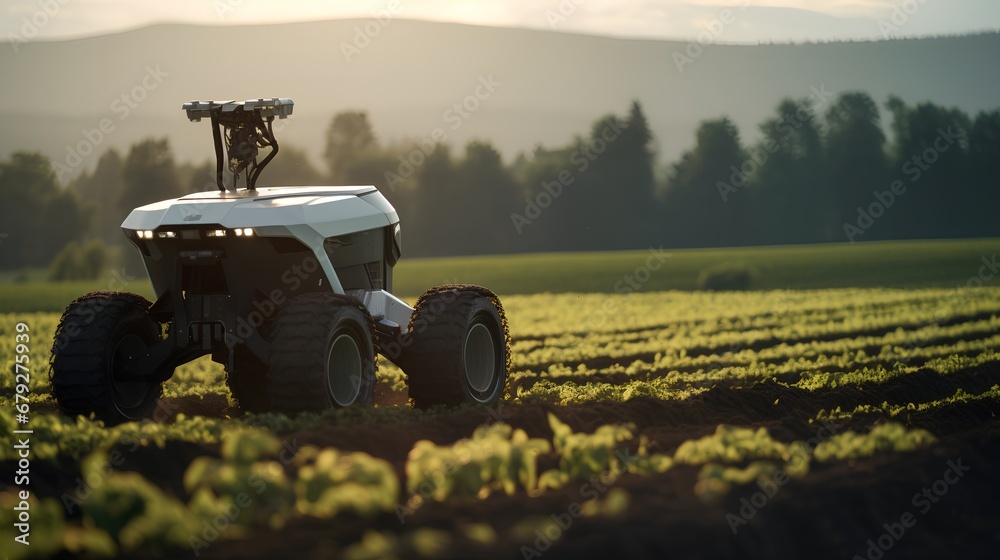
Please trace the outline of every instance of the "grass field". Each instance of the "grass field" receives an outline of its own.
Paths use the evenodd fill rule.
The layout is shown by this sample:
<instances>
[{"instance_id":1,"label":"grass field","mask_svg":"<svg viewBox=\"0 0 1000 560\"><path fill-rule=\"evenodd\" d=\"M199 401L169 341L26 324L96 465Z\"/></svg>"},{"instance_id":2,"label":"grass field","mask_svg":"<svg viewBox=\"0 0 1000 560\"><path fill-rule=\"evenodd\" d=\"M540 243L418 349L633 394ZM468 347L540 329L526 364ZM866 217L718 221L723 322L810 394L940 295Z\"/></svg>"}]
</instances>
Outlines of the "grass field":
<instances>
[{"instance_id":1,"label":"grass field","mask_svg":"<svg viewBox=\"0 0 1000 560\"><path fill-rule=\"evenodd\" d=\"M645 292L696 289L699 274L707 268L724 263L744 263L753 270L751 288L757 290L840 288L853 287L953 287L976 275L984 257L988 258L1000 251L1000 239L919 241L698 250L664 250L669 256L638 289ZM429 259L402 259L394 272L394 293L414 298L429 287L445 283L470 283L488 286L501 295L574 292L585 293L614 293L624 278L644 266L651 254L649 250L624 252L535 254ZM50 283L42 281L0 283L0 312L61 311L75 296L94 290L123 289L152 297L152 291L144 271L120 271L114 276L91 282Z\"/></svg>"},{"instance_id":2,"label":"grass field","mask_svg":"<svg viewBox=\"0 0 1000 560\"><path fill-rule=\"evenodd\" d=\"M411 409L404 373L380 359L375 406L300 415L246 414L232 405L221 366L204 359L178 368L151 420L113 427L57 414L47 379L48 351L59 316L55 309L28 312L53 303L52 285L20 293L26 311L0 313L0 355L7 372L0 384L0 424L7 434L20 427L14 415L17 323L27 324L30 403L33 554L41 558L67 551L132 558L243 558L256 556L374 558L784 557L841 558L890 556L911 558L984 557L995 552L1000 515L991 502L1000 468L1000 289L980 269L996 252L996 241L974 241L678 252L634 294L606 293L647 261L643 253L531 256L496 258L415 261L399 273L414 287L458 280L499 284L512 333L512 363L505 402L499 408ZM728 260L743 260L760 271L752 292L692 292L699 270ZM12 526L17 451L8 445L0 450L0 524ZM526 286L551 286L553 266L562 270L565 294L515 293L518 273ZM24 557L5 534L2 555ZM448 277L464 261L470 276ZM905 513L916 523L896 529Z\"/></svg>"}]
</instances>

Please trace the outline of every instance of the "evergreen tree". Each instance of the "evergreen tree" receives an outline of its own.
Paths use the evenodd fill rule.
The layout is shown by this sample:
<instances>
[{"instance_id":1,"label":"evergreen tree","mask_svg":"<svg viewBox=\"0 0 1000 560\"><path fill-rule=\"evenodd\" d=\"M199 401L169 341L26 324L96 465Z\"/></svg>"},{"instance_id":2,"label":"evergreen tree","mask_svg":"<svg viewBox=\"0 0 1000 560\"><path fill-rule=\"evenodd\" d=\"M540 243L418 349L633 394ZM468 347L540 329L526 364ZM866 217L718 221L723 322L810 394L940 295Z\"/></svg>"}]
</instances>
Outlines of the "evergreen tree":
<instances>
[{"instance_id":1,"label":"evergreen tree","mask_svg":"<svg viewBox=\"0 0 1000 560\"><path fill-rule=\"evenodd\" d=\"M838 219L846 237L850 229L853 241L868 241L880 230L864 230L858 235L859 208L864 211L873 200L873 193L889 188L888 162L885 151L886 139L881 127L881 117L877 105L868 94L861 92L842 93L826 113L826 166L830 183L833 187L834 204L838 211Z\"/></svg>"},{"instance_id":2,"label":"evergreen tree","mask_svg":"<svg viewBox=\"0 0 1000 560\"><path fill-rule=\"evenodd\" d=\"M0 197L4 202L0 207L0 232L7 235L0 241L0 268L5 269L46 265L68 241L85 234L86 224L76 192L61 190L50 162L45 156L37 153L17 152L12 155L9 161L0 162Z\"/></svg>"},{"instance_id":3,"label":"evergreen tree","mask_svg":"<svg viewBox=\"0 0 1000 560\"><path fill-rule=\"evenodd\" d=\"M949 237L972 234L976 223L966 218L973 207L970 203L975 196L977 187L972 184L968 166L968 146L971 123L967 115L959 109L950 109L927 102L910 107L898 97L891 97L886 105L892 114L892 127L895 137L892 151L895 179L903 181L908 190L891 219L886 221L894 227L887 234L892 237Z\"/></svg>"},{"instance_id":4,"label":"evergreen tree","mask_svg":"<svg viewBox=\"0 0 1000 560\"><path fill-rule=\"evenodd\" d=\"M327 129L324 157L327 163L330 177L334 184L343 184L350 173L350 169L359 159L377 149L377 141L366 112L362 111L349 111L336 114Z\"/></svg>"},{"instance_id":5,"label":"evergreen tree","mask_svg":"<svg viewBox=\"0 0 1000 560\"><path fill-rule=\"evenodd\" d=\"M107 202L119 200L123 189L123 163L120 154L113 148L102 154L93 173L85 173L80 176L70 185L69 189L78 193L87 214L92 215L91 231L98 239L110 244L122 244L123 240L120 225L126 216L118 206Z\"/></svg>"},{"instance_id":6,"label":"evergreen tree","mask_svg":"<svg viewBox=\"0 0 1000 560\"><path fill-rule=\"evenodd\" d=\"M759 125L764 139L751 151L756 169L751 179L752 218L759 236L756 241L766 244L776 244L827 241L839 234L836 211L833 207L823 162L822 136L810 99L795 100L785 99L776 107L777 115Z\"/></svg>"},{"instance_id":7,"label":"evergreen tree","mask_svg":"<svg viewBox=\"0 0 1000 560\"><path fill-rule=\"evenodd\" d=\"M158 139L150 138L133 145L125 160L122 173L123 187L118 202L119 209L124 213L123 218L134 208L162 200L179 197L183 194L169 143L166 138Z\"/></svg>"},{"instance_id":8,"label":"evergreen tree","mask_svg":"<svg viewBox=\"0 0 1000 560\"><path fill-rule=\"evenodd\" d=\"M702 121L696 133L696 145L692 150L683 154L680 161L673 165L668 178L665 193L666 208L664 228L668 235L669 245L693 247L739 245L747 244L751 239L747 197L738 192L733 193L730 189L743 187L728 183L741 169L747 156L741 146L738 128L727 117L715 120Z\"/></svg>"}]
</instances>

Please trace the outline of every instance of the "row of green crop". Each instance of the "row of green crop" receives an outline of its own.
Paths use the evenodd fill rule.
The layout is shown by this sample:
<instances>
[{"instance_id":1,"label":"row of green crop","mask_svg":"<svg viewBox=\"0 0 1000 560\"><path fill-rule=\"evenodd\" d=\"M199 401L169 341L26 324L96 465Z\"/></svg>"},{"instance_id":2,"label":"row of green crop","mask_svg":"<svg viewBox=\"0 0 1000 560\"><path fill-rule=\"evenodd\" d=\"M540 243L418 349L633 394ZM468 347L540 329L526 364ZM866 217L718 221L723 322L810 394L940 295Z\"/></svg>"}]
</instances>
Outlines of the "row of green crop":
<instances>
[{"instance_id":1,"label":"row of green crop","mask_svg":"<svg viewBox=\"0 0 1000 560\"><path fill-rule=\"evenodd\" d=\"M891 291L887 290L806 292L779 292L759 294L687 294L575 295L549 296L546 305L526 305L537 296L512 297L507 302L515 342L512 349L514 369L540 372L550 367L596 359L619 361L658 353L653 370L691 371L726 359L729 352L740 354L732 365L816 355L842 355L847 351L875 346L899 345L902 354L942 337L970 338L1000 328L1000 292L984 289L965 292L954 290ZM0 315L0 355L6 367L11 367L14 353L14 324L22 321L31 326L30 353L33 391L47 391L48 352L58 316L54 314L31 314L23 316ZM221 367L204 360L180 368L165 389L167 397L219 392L224 379ZM625 327L628 332L598 328L581 333L573 318L599 302L615 307L616 313L605 321ZM996 312L994 318L943 326L951 318ZM852 334L869 330L890 330L886 335L869 337ZM389 368L392 388L402 389L401 377ZM688 356L686 350L693 348L711 350L707 356ZM743 350L763 342L772 345L753 353ZM0 378L0 388L12 386L12 375ZM781 299L783 307L772 311L773 299ZM642 323L650 323L651 330L641 330ZM837 337L829 342L815 339ZM521 335L541 338L517 339ZM547 320L537 320L541 313Z\"/></svg>"},{"instance_id":2,"label":"row of green crop","mask_svg":"<svg viewBox=\"0 0 1000 560\"><path fill-rule=\"evenodd\" d=\"M633 364L628 368L606 368L595 375L617 372L628 375L625 381L614 383L589 381L595 374L581 368L576 371L553 371L552 375L539 378L530 373L514 374L512 382L511 399L513 403L569 404L602 401L624 402L639 397L667 400L682 400L717 386L738 387L789 373L801 373L801 379L793 386L807 390L881 383L925 369L944 375L1000 362L1000 352L994 350L997 340L961 342L956 345L921 349L919 367L897 362L891 369L883 366L888 356L855 356L847 361L850 367L819 371L826 361L793 360L780 364L755 363L749 366L730 366L687 372L670 371L649 377L646 364ZM202 433L190 441L218 442L226 426L236 421L225 418L181 417L172 424L150 422L122 427L106 428L98 422L82 418L70 419L54 414L39 414L31 419L43 451L49 446L53 450L91 449L96 443L115 440L151 439L161 442L173 439L186 439L183 434ZM385 422L414 420L427 415L441 414L440 411L423 412L404 407L354 408L319 414L306 414L291 418L278 414L248 415L238 422L285 432L322 426L334 422ZM405 385L405 376L395 367L381 369L379 382ZM205 393L227 393L218 374L218 385L211 386L192 384ZM0 397L0 404L10 411L9 399ZM386 378L388 372L394 372L396 377ZM529 387L523 383L529 378L532 382ZM171 403L167 400L164 405L168 411Z\"/></svg>"},{"instance_id":3,"label":"row of green crop","mask_svg":"<svg viewBox=\"0 0 1000 560\"><path fill-rule=\"evenodd\" d=\"M538 372L534 370L515 370L510 379L515 385L524 380L544 379L559 383L567 381L586 383L590 378L610 374L625 375L639 380L662 376L671 377L682 385L686 383L704 387L704 381L727 379L737 382L753 377L763 378L795 372L816 373L850 372L896 361L906 364L950 356L976 354L1000 348L1000 334L978 339L972 338L996 332L1000 327L1000 317L986 320L934 328L925 335L913 336L901 331L895 331L879 337L869 337L780 345L756 351L737 348L718 354L689 355L674 348L659 352L649 361L638 359L624 365L616 363L604 368L589 368L582 364L574 368L561 362ZM164 397L174 397L225 393L225 375L222 366L204 358L178 369L171 381L164 386ZM387 384L391 391L402 391L405 387L405 373L387 361L382 361L378 382ZM47 362L40 369L34 368L31 387L36 400L43 400L48 388ZM13 386L14 376L5 376L0 383L0 388ZM937 339L951 340L964 337L971 340L958 340L945 344L933 344ZM865 354L862 349L881 348L878 354Z\"/></svg>"},{"instance_id":4,"label":"row of green crop","mask_svg":"<svg viewBox=\"0 0 1000 560\"><path fill-rule=\"evenodd\" d=\"M887 345L918 346L942 337L983 336L1000 330L1000 310L990 317L951 324L947 322L895 319L861 329L849 328L840 329L829 325L808 325L790 326L779 329L737 332L729 331L713 335L689 336L667 330L653 332L643 337L628 339L590 337L569 339L516 342L513 346L513 366L517 369L535 369L556 363L579 362L597 358L612 359L657 353L683 358L689 349L698 349L702 352L720 353L764 346L761 352L774 348L787 353L789 347L819 353L841 353L852 345L856 348Z\"/></svg>"},{"instance_id":5,"label":"row of green crop","mask_svg":"<svg viewBox=\"0 0 1000 560\"><path fill-rule=\"evenodd\" d=\"M910 314L923 320L935 321L946 316L998 310L1000 288L985 287L976 289L893 290L889 289L705 293L663 292L620 295L596 294L566 294L510 297L503 299L514 336L542 336L612 334L646 329L655 330L667 325L676 325L688 328L733 330L742 328L756 320L765 321L764 327L774 327L791 323L838 322L847 319L866 321L866 317L877 318L884 315Z\"/></svg>"},{"instance_id":6,"label":"row of green crop","mask_svg":"<svg viewBox=\"0 0 1000 560\"><path fill-rule=\"evenodd\" d=\"M420 411L405 407L356 407L319 414L304 414L294 417L277 414L248 415L237 420L180 415L171 423L148 421L105 427L101 422L85 418L72 419L56 414L40 414L32 417L34 457L49 460L60 455L80 458L91 450L103 446L118 445L131 449L141 445L156 445L162 447L169 441L218 444L230 433L252 427L264 428L279 433L318 428L330 424L407 422L442 414L458 414L463 411ZM516 403L574 404L601 401L626 402L639 396L663 400L683 400L706 391L712 386L748 384L755 379L768 379L773 371L748 368L727 368L699 374L674 373L649 380L638 379L623 383L596 383L582 384L544 380L536 383L529 389L517 389L511 399ZM875 368L807 375L793 386L808 390L884 382L913 373L917 367L901 366L894 369ZM991 350L971 357L948 355L930 360L921 367L946 375L958 371L968 371L986 364L1000 362L1000 353ZM4 406L0 411L0 428L8 432L17 428L11 406ZM14 460L13 449L0 452L2 460ZM889 415L899 414L901 406L890 407L883 405ZM913 402L905 408L930 406L930 403ZM877 406L869 405L869 412L880 410Z\"/></svg>"},{"instance_id":7,"label":"row of green crop","mask_svg":"<svg viewBox=\"0 0 1000 560\"><path fill-rule=\"evenodd\" d=\"M988 390L978 394L970 393L960 388L956 390L954 394L948 397L928 402L899 404L892 404L885 402L878 404L865 404L859 405L849 411L842 410L839 406L830 411L822 410L817 415L817 419L834 422L839 422L859 416L875 416L883 418L895 419L902 416L939 409L945 407L975 403L995 403L1000 402L1000 385L994 385Z\"/></svg>"},{"instance_id":8,"label":"row of green crop","mask_svg":"<svg viewBox=\"0 0 1000 560\"><path fill-rule=\"evenodd\" d=\"M760 488L802 478L808 474L812 463L826 463L854 460L882 453L913 451L935 442L934 436L925 430L911 430L892 422L876 425L867 433L861 434L854 431L837 432L837 425L826 424L817 430L817 436L809 440L799 440L787 444L773 440L764 428L753 430L744 428L721 426L712 435L682 444L674 455L676 462L702 466L694 491L699 498L708 503L718 502L733 486L757 483Z\"/></svg>"},{"instance_id":9,"label":"row of green crop","mask_svg":"<svg viewBox=\"0 0 1000 560\"><path fill-rule=\"evenodd\" d=\"M261 430L237 429L224 434L219 458L205 456L194 459L183 474L183 486L189 498L186 503L134 472L115 471L105 445L85 458L80 467L86 489L67 490L60 499L48 498L31 504L34 547L13 548L12 558L50 555L64 549L75 554L106 557L123 552L161 553L186 547L198 554L218 539L238 538L259 527L277 530L298 517L329 519L345 514L369 518L394 513L401 521L415 513L428 500L444 501L454 498L484 498L493 492L537 494L582 479L610 484L626 473L645 476L666 472L676 464L704 466L695 492L704 497L722 493L732 484L748 483L782 468L792 479L806 475L811 462L844 461L883 452L908 451L933 442L933 436L921 430L910 431L895 423L878 426L868 433L840 432L815 445L802 441L785 443L774 440L766 431L720 425L714 434L682 443L671 456L647 451L644 437L632 451L636 428L631 425L606 425L591 433L576 433L550 413L551 440L528 437L525 432L500 423L477 428L471 437L443 447L424 440L414 444L405 466L407 496L390 462L361 453L309 446L293 449ZM17 524L16 496L11 492L0 492L2 524ZM537 457L553 453L558 457L558 467L538 474ZM621 507L593 500L582 507L590 514ZM72 514L79 507L79 521L65 515L63 509Z\"/></svg>"},{"instance_id":10,"label":"row of green crop","mask_svg":"<svg viewBox=\"0 0 1000 560\"><path fill-rule=\"evenodd\" d=\"M913 372L913 365L929 364L932 369L953 356L986 364L1000 347L1000 315L948 325L922 322L924 317L939 317L941 308L949 306L950 317L962 317L1000 306L996 293L986 289L961 292L955 290L783 292L756 294L634 294L627 296L598 296L622 310L620 322L651 320L660 327L617 334L599 330L585 337L567 333L577 326L561 319L562 334L516 341L513 348L512 398L521 402L586 402L596 400L626 400L639 395L667 399L678 399L716 385L738 385L789 374L803 374L802 388L823 387L883 380ZM7 368L12 366L15 325L21 319L32 326L28 345L32 406L53 411L48 382L48 355L51 333L59 317L53 314L33 314L22 317L0 316L0 345ZM167 398L228 394L222 367L205 358L179 368L163 390ZM878 336L850 336L846 331L840 339L794 342L793 332L833 333L846 313L833 305L839 301L847 309L871 314L876 325L898 324L917 328L897 328ZM579 313L578 300L594 299L592 295L552 296L547 306L524 305L537 297L511 298L514 335L535 334L542 325L525 325L524 318L539 314ZM378 373L379 382L396 393L405 389L405 374L384 359ZM0 405L9 407L13 396L14 375L0 376ZM775 298L783 300L786 312L750 314L771 307ZM771 325L780 320L781 328L739 330L759 320ZM273 417L266 421L292 426L315 419L298 420ZM617 384L588 383L609 375L625 379ZM756 350L747 346L764 339L781 342ZM606 367L589 367L581 362L595 358ZM802 326L786 324L791 316L807 322ZM681 329L664 320L680 316ZM714 335L703 334L710 328L722 328ZM808 317L812 317L820 324L809 326ZM688 348L701 349L689 355Z\"/></svg>"},{"instance_id":11,"label":"row of green crop","mask_svg":"<svg viewBox=\"0 0 1000 560\"><path fill-rule=\"evenodd\" d=\"M722 362L712 363L707 356L694 359L688 366L695 371L667 369L674 361L660 356L651 363L637 361L626 367L616 365L600 369L576 368L554 366L540 376L530 372L516 372L511 377L511 396L513 402L563 404L602 401L623 402L640 396L666 400L681 400L716 386L740 386L789 374L800 374L796 387L809 390L841 386L880 383L924 369L937 372L942 375L1000 362L1000 334L989 338L942 345L908 349L907 361L899 361L902 355L898 347L884 347L879 354L871 356L862 353L792 359L782 362L751 361L748 365L727 365ZM319 426L331 421L341 422L352 416L362 421L414 416L421 413L406 408L395 411L380 408L373 417L363 408L333 411L325 415L304 415L300 418L288 418L281 415L248 416L248 421L290 431L304 425ZM220 366L203 359L200 372L180 372L176 381L167 384L167 396L187 396L203 394L227 394ZM96 432L95 437L107 437L105 433L87 420L70 420L54 415L41 415L33 418L42 434L51 432L70 441L81 440L84 449L90 444L86 434ZM388 365L379 370L379 382L401 391L405 386L405 375L395 366ZM204 423L217 432L221 429L215 423L228 421L196 417L187 421ZM625 381L613 383L594 381L607 374L625 375ZM52 405L46 392L34 395L34 402ZM9 405L9 398L0 398L0 404Z\"/></svg>"},{"instance_id":12,"label":"row of green crop","mask_svg":"<svg viewBox=\"0 0 1000 560\"><path fill-rule=\"evenodd\" d=\"M518 371L511 374L511 382L514 387L539 380L546 380L556 383L571 382L583 384L608 375L616 375L635 380L646 380L659 377L671 378L678 388L693 386L705 386L708 381L741 384L753 379L761 379L798 373L810 377L826 374L835 375L890 365L893 370L912 371L930 361L957 356L972 358L983 354L992 355L1000 348L1000 334L986 338L954 341L946 344L920 346L916 345L890 344L879 346L880 341L865 337L840 344L828 343L774 347L757 352L746 350L715 355L683 356L657 354L651 361L635 360L627 365L615 364L602 368L590 368L581 363L575 368L564 364L552 365L537 374L534 370ZM863 349L872 347L881 348L877 354L867 354ZM969 332L960 325L948 330ZM974 335L993 334L989 331L977 331ZM946 334L940 337L950 339L956 335Z\"/></svg>"},{"instance_id":13,"label":"row of green crop","mask_svg":"<svg viewBox=\"0 0 1000 560\"><path fill-rule=\"evenodd\" d=\"M511 398L517 403L546 403L562 405L603 401L624 402L640 396L662 400L683 400L718 386L747 386L756 381L772 378L782 371L795 372L803 371L793 366L788 368L758 364L750 367L730 367L709 371L683 374L675 372L650 379L635 379L617 383L601 382L576 383L571 376L556 382L544 378L527 387L516 385ZM920 369L926 369L945 375L959 371L969 370L988 364L1000 363L1000 352L989 350L972 356L947 355L929 360L919 368L900 364L888 369L881 365L824 373L806 373L792 386L803 390L813 390L843 386L860 386L881 383L913 373Z\"/></svg>"},{"instance_id":14,"label":"row of green crop","mask_svg":"<svg viewBox=\"0 0 1000 560\"><path fill-rule=\"evenodd\" d=\"M609 300L623 307L620 311L640 313L661 319L659 323L637 325L633 318L624 314L613 322L619 329L581 331L570 329L543 335L526 336L520 349L528 351L541 346L572 346L582 338L597 343L612 341L630 342L649 339L682 337L695 338L730 332L774 331L805 326L825 325L840 328L844 334L854 330L874 330L897 326L910 327L941 322L952 317L987 312L1000 312L1000 302L990 297L991 292L976 293L974 297L963 297L960 291L951 296L938 292L935 297L906 298L854 306L846 304L830 308L800 307L786 307L777 312L770 311L755 316L752 309L729 309L730 315L718 315L705 314L683 320L674 316L674 309L659 307L660 312L652 314L641 305L629 300ZM790 336L807 335L811 333L793 330L785 332Z\"/></svg>"}]
</instances>

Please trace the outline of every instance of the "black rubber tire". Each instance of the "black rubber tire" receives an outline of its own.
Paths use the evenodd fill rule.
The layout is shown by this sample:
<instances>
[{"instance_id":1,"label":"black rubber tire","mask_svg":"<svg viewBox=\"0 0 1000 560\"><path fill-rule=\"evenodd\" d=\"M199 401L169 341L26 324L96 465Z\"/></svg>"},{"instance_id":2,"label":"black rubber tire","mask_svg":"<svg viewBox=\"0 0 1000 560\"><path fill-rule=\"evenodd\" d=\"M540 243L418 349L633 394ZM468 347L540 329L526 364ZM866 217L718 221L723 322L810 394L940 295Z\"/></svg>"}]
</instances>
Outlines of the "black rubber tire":
<instances>
[{"instance_id":1,"label":"black rubber tire","mask_svg":"<svg viewBox=\"0 0 1000 560\"><path fill-rule=\"evenodd\" d=\"M271 404L267 389L267 383L266 378L268 365L262 362L251 352L243 346L239 345L235 347L234 371L230 371L228 364L224 366L226 374L226 382L236 406L242 410L248 412L259 413L271 410Z\"/></svg>"},{"instance_id":2,"label":"black rubber tire","mask_svg":"<svg viewBox=\"0 0 1000 560\"><path fill-rule=\"evenodd\" d=\"M427 290L418 300L406 332L401 337L401 352L396 362L406 373L410 398L418 409L441 404L453 406L463 404L494 405L504 397L510 364L510 347L507 321L499 298L491 291L483 287L470 285L443 285ZM487 353L491 368L486 378L474 373L475 367L470 368L467 363L467 354L471 349L473 331L485 336L487 330L493 348ZM473 386L473 381L479 378L479 388ZM481 330L477 325L485 327L486 331Z\"/></svg>"},{"instance_id":3,"label":"black rubber tire","mask_svg":"<svg viewBox=\"0 0 1000 560\"><path fill-rule=\"evenodd\" d=\"M94 414L108 425L146 418L151 415L162 392L162 383L150 382L115 383L113 370L117 360L137 359L151 346L162 338L161 326L147 315L151 303L142 296L123 292L92 292L79 297L71 303L63 314L57 327L50 358L50 379L53 396L60 411L69 416Z\"/></svg>"},{"instance_id":4,"label":"black rubber tire","mask_svg":"<svg viewBox=\"0 0 1000 560\"><path fill-rule=\"evenodd\" d=\"M373 339L374 322L364 305L349 297L330 293L309 293L295 296L278 311L271 325L271 353L266 376L268 394L274 410L287 413L324 410L371 403L374 393L376 361ZM349 380L329 371L334 351L342 344L348 346L348 353L356 349L358 363L348 360L354 372ZM339 400L335 397L330 382L342 384L339 390L341 394L356 392L356 396ZM341 339L341 335L347 335L348 339Z\"/></svg>"}]
</instances>

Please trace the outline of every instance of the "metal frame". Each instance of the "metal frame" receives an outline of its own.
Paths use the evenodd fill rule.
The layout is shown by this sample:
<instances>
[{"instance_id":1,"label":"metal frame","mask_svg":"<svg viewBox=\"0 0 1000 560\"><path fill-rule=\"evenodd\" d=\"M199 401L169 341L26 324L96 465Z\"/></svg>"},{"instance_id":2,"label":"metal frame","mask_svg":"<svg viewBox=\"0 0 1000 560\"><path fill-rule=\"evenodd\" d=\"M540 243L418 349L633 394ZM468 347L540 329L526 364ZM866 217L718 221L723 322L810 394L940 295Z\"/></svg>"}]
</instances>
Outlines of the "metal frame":
<instances>
[{"instance_id":1,"label":"metal frame","mask_svg":"<svg viewBox=\"0 0 1000 560\"><path fill-rule=\"evenodd\" d=\"M255 180L279 150L271 127L275 118L288 118L292 113L292 99L275 98L234 102L195 101L182 106L191 122L207 118L212 122L219 193L206 192L136 208L121 225L127 236L143 255L146 270L158 297L148 311L159 322L171 321L167 337L149 348L146 356L129 364L125 372L129 380L166 381L175 367L210 353L214 361L227 363L233 372L236 348L241 345L260 361L266 362L272 348L253 323L246 333L241 330L260 300L277 292L284 298L298 292L315 291L346 293L332 258L339 257L341 268L380 262L380 285L371 284L371 289L359 289L358 283L348 283L346 294L361 302L375 321L374 337L384 342L393 339L406 329L414 309L391 294L391 269L400 256L400 233L397 213L374 187L263 188L257 194ZM298 264L314 258L318 266L313 275L289 288L285 276ZM229 169L237 176L246 169L247 193L228 192L224 183L224 161L228 158ZM185 286L185 272L220 268L196 278L211 282L217 273L224 282L204 290ZM202 231L253 228L253 238L207 238ZM331 240L345 238L359 247L327 250ZM378 233L363 248L359 233ZM270 147L272 151L258 163L257 148ZM176 235L161 240L158 234L169 230ZM282 238L299 245L294 248L278 243ZM191 229L200 232L192 237L183 233Z\"/></svg>"},{"instance_id":2,"label":"metal frame","mask_svg":"<svg viewBox=\"0 0 1000 560\"><path fill-rule=\"evenodd\" d=\"M224 163L228 158L228 168L234 175L234 189L238 188L237 183L240 171L247 170L246 190L256 191L256 182L263 169L277 154L279 146L273 134L272 124L275 117L282 119L288 118L292 113L294 102L286 98L261 99L240 102L230 101L221 102L209 101L195 101L181 105L191 122L200 122L202 118L208 117L212 123L214 148L216 155L216 182L220 192L225 192ZM257 162L257 148L271 147L271 152L261 161Z\"/></svg>"}]
</instances>

